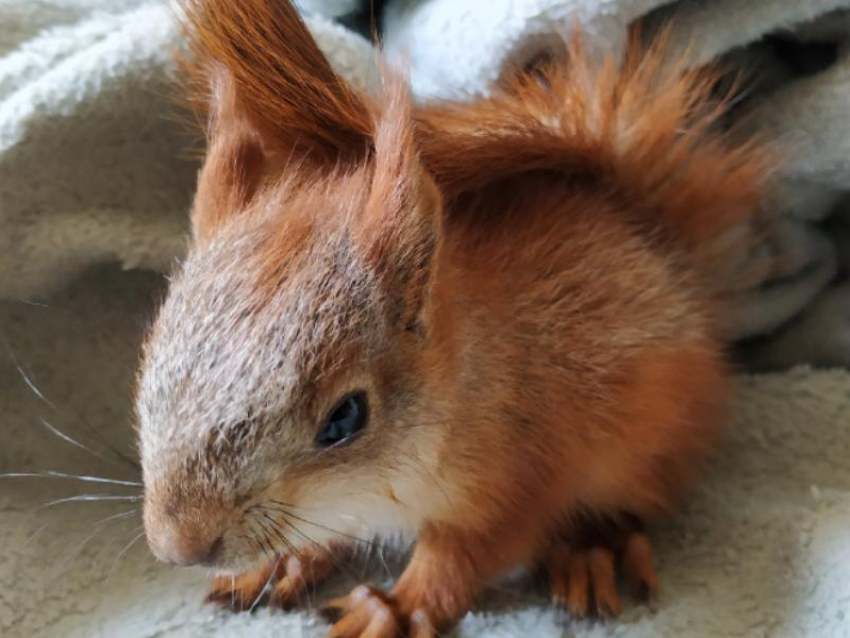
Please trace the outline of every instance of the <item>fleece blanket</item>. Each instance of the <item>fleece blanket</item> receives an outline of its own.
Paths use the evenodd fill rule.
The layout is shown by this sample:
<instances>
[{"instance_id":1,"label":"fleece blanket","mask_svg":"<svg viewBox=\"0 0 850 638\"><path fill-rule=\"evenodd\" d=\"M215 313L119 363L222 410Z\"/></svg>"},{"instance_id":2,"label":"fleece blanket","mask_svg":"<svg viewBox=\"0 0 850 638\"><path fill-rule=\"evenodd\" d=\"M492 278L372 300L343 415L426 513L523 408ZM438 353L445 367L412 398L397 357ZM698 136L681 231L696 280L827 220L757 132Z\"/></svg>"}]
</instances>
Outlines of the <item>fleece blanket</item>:
<instances>
[{"instance_id":1,"label":"fleece blanket","mask_svg":"<svg viewBox=\"0 0 850 638\"><path fill-rule=\"evenodd\" d=\"M102 439L132 455L129 396L140 333L165 284L160 276L185 250L186 217L201 148L173 82L172 53L180 45L170 6L157 0L0 0L0 415L0 472L44 471L136 481L139 477L116 461ZM408 63L417 99L466 98L485 92L493 78L545 52L577 18L601 50L617 54L628 25L639 19L649 28L673 19L676 45L697 64L719 58L732 68L749 71L753 82L734 112L789 148L774 196L764 204L772 227L741 269L770 262L763 278L741 291L730 276L730 332L754 369L779 369L795 364L846 365L850 359L850 307L847 188L847 105L850 100L850 59L846 55L850 0L677 0L492 0L486 3L445 0L389 1L380 17L388 57ZM740 378L728 443L708 479L682 516L655 529L664 594L653 609L630 606L618 623L577 622L551 609L535 580L525 577L495 585L457 630L459 636L849 636L850 535L848 530L850 375L800 366L787 373ZM308 614L269 612L232 616L200 605L206 574L156 566L144 548L131 487L53 478L0 478L0 636L320 636L324 628ZM372 48L355 30L368 28L367 12L358 0L301 1L309 25L341 74L369 89L376 81ZM380 564L368 576L377 582L387 577ZM45 398L36 396L18 367ZM331 589L352 585L344 578Z\"/></svg>"}]
</instances>

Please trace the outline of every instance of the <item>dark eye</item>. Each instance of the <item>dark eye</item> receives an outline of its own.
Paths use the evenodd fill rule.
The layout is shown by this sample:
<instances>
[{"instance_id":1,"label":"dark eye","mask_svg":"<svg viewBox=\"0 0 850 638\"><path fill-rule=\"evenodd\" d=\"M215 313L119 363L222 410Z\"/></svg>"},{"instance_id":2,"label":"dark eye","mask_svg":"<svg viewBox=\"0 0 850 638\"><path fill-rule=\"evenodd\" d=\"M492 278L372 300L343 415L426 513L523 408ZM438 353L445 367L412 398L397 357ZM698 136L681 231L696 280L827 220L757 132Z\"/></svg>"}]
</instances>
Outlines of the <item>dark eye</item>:
<instances>
[{"instance_id":1,"label":"dark eye","mask_svg":"<svg viewBox=\"0 0 850 638\"><path fill-rule=\"evenodd\" d=\"M331 411L325 420L322 429L317 438L317 443L322 446L327 447L349 440L365 427L368 417L368 406L365 393L359 392L343 398Z\"/></svg>"}]
</instances>

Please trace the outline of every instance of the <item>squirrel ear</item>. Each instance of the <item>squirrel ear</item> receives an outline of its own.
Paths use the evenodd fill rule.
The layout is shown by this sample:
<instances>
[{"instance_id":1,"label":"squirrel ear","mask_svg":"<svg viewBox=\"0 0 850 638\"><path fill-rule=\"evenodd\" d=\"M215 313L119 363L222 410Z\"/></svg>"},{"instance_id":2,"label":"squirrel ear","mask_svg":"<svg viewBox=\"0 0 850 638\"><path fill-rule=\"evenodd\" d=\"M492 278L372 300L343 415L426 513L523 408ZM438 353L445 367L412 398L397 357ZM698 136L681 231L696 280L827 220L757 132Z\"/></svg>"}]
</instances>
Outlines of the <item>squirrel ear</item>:
<instances>
[{"instance_id":1,"label":"squirrel ear","mask_svg":"<svg viewBox=\"0 0 850 638\"><path fill-rule=\"evenodd\" d=\"M209 101L212 113L207 161L201 175L193 220L196 238L203 241L210 236L219 222L244 208L256 191L265 173L274 174L300 166L306 171L328 172L339 167L360 165L371 156L374 127L374 110L370 98L345 82L331 66L290 0L177 0L190 55L184 61L188 77L201 87L200 102Z\"/></svg>"},{"instance_id":2,"label":"squirrel ear","mask_svg":"<svg viewBox=\"0 0 850 638\"><path fill-rule=\"evenodd\" d=\"M365 249L367 262L376 274L390 303L391 311L390 320L404 328L416 326L426 303L433 265L440 241L441 229L441 198L435 183L419 162L414 143L408 93L400 79L389 77L385 110L378 124L375 137L374 171L370 192L360 226L360 240Z\"/></svg>"},{"instance_id":3,"label":"squirrel ear","mask_svg":"<svg viewBox=\"0 0 850 638\"><path fill-rule=\"evenodd\" d=\"M258 133L241 112L232 74L223 67L216 67L209 75L211 86L210 112L208 126L209 143L204 164L199 174L198 185L192 212L192 226L196 241L203 242L212 236L216 228L229 217L242 211L248 204L258 188L265 165L264 151Z\"/></svg>"},{"instance_id":4,"label":"squirrel ear","mask_svg":"<svg viewBox=\"0 0 850 638\"><path fill-rule=\"evenodd\" d=\"M186 66L191 77L206 77L210 63L226 68L237 91L243 118L251 123L266 144L266 153L270 161L287 163L295 158L315 168L332 169L345 164L357 164L368 157L372 148L374 116L371 100L338 75L318 45L292 2L288 0L177 0L188 45L192 55Z\"/></svg>"}]
</instances>

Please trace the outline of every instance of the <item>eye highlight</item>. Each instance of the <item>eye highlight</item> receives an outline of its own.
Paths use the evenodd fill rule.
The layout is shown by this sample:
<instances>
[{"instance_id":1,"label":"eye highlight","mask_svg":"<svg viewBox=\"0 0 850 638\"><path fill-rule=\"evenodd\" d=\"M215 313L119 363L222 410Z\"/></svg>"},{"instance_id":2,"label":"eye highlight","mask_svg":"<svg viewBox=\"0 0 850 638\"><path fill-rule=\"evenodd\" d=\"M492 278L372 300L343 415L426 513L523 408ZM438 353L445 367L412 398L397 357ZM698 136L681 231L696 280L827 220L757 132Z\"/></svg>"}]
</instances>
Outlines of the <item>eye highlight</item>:
<instances>
[{"instance_id":1,"label":"eye highlight","mask_svg":"<svg viewBox=\"0 0 850 638\"><path fill-rule=\"evenodd\" d=\"M368 418L368 404L365 392L356 392L342 398L330 412L324 422L321 430L316 439L317 444L323 447L329 447L349 441L366 426Z\"/></svg>"}]
</instances>

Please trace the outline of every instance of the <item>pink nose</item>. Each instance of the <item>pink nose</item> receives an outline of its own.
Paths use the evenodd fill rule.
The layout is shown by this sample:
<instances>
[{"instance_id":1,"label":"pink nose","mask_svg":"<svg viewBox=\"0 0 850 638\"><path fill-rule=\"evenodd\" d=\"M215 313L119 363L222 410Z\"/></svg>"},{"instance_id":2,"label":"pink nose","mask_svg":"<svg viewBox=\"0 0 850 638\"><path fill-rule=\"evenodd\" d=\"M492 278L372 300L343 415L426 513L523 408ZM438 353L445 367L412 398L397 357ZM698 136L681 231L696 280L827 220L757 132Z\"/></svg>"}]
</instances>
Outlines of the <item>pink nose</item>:
<instances>
[{"instance_id":1,"label":"pink nose","mask_svg":"<svg viewBox=\"0 0 850 638\"><path fill-rule=\"evenodd\" d=\"M221 555L223 548L223 538L220 534L212 532L204 533L204 530L183 530L169 526L162 529L152 529L150 525L147 531L148 541L152 552L157 559L178 566L205 565L213 565Z\"/></svg>"}]
</instances>

